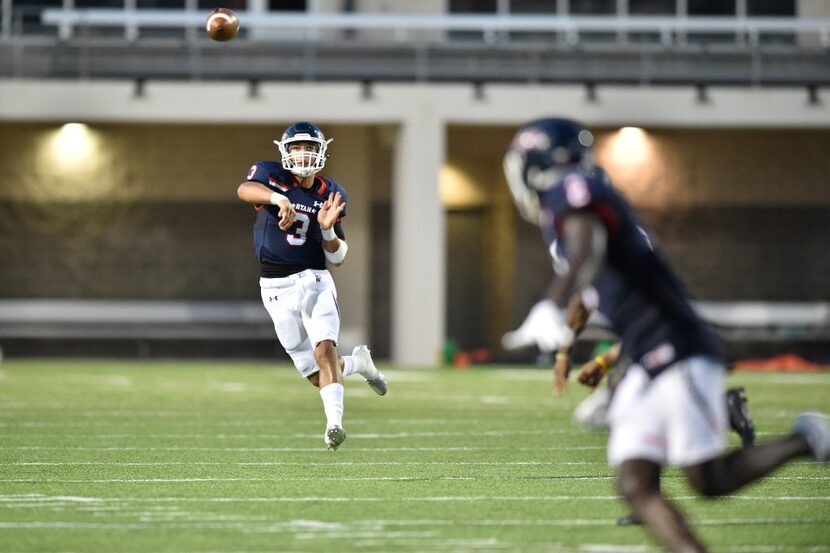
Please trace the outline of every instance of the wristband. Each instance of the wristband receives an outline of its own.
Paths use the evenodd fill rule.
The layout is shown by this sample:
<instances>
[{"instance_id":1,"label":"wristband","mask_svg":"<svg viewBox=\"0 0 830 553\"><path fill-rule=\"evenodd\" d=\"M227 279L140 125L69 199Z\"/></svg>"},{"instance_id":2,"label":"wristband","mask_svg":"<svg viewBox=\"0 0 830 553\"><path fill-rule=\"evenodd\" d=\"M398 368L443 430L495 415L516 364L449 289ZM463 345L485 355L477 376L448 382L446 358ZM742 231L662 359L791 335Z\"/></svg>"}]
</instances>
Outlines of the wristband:
<instances>
[{"instance_id":1,"label":"wristband","mask_svg":"<svg viewBox=\"0 0 830 553\"><path fill-rule=\"evenodd\" d=\"M286 196L283 195L273 191L270 197L270 203L273 205L277 205L279 201L284 200L288 200Z\"/></svg>"},{"instance_id":2,"label":"wristband","mask_svg":"<svg viewBox=\"0 0 830 553\"><path fill-rule=\"evenodd\" d=\"M603 372L603 374L607 373L609 369L609 365L607 360L601 355L595 357L594 361L600 366Z\"/></svg>"},{"instance_id":3,"label":"wristband","mask_svg":"<svg viewBox=\"0 0 830 553\"><path fill-rule=\"evenodd\" d=\"M566 360L569 359L569 355L567 353L563 352L557 352L555 356L556 361Z\"/></svg>"},{"instance_id":4,"label":"wristband","mask_svg":"<svg viewBox=\"0 0 830 553\"><path fill-rule=\"evenodd\" d=\"M339 241L338 249L334 252L330 252L324 248L323 249L326 260L334 265L339 265L343 263L345 257L348 250L348 244L343 240Z\"/></svg>"},{"instance_id":5,"label":"wristband","mask_svg":"<svg viewBox=\"0 0 830 553\"><path fill-rule=\"evenodd\" d=\"M336 239L337 237L333 229L334 228L324 229L321 228L321 233L324 240L328 241L332 241Z\"/></svg>"}]
</instances>

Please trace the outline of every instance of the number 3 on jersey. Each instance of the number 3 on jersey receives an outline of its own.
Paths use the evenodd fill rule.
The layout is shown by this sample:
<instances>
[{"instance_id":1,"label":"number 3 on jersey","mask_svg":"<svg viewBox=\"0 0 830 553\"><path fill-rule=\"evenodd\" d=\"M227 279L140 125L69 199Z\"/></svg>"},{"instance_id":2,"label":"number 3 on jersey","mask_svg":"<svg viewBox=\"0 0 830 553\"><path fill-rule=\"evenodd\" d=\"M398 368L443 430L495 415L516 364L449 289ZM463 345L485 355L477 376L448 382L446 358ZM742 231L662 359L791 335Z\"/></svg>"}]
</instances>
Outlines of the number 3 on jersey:
<instances>
[{"instance_id":1,"label":"number 3 on jersey","mask_svg":"<svg viewBox=\"0 0 830 553\"><path fill-rule=\"evenodd\" d=\"M310 219L308 215L303 213L296 213L296 223L299 225L294 233L290 234L286 234L286 241L292 246L301 246L307 241L307 233L310 223Z\"/></svg>"}]
</instances>

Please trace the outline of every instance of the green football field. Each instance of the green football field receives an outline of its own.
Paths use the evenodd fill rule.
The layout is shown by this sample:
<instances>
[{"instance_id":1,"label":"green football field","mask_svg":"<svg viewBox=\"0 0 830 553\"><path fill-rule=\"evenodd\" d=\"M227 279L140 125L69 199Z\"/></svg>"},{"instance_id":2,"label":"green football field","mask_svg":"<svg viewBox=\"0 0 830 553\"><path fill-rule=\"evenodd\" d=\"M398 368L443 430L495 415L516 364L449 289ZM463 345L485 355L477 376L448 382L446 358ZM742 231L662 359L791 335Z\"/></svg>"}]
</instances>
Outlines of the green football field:
<instances>
[{"instance_id":1,"label":"green football field","mask_svg":"<svg viewBox=\"0 0 830 553\"><path fill-rule=\"evenodd\" d=\"M0 551L121 552L189 551L228 552L574 551L593 553L632 553L658 550L640 527L617 528L613 522L626 509L614 494L613 476L605 462L605 434L581 432L571 421L571 411L586 392L574 384L568 397L553 399L548 371L524 369L420 370L386 369L390 391L386 397L375 397L359 377L348 379L344 425L349 437L339 451L329 453L322 444L323 419L319 394L288 366L240 362L6 361L0 365ZM830 467L800 460L731 498L713 501L694 498L676 471L667 471L664 488L677 501L714 552L830 552ZM830 374L736 374L729 384L746 386L761 440L786 431L795 415L802 410L830 410Z\"/></svg>"}]
</instances>

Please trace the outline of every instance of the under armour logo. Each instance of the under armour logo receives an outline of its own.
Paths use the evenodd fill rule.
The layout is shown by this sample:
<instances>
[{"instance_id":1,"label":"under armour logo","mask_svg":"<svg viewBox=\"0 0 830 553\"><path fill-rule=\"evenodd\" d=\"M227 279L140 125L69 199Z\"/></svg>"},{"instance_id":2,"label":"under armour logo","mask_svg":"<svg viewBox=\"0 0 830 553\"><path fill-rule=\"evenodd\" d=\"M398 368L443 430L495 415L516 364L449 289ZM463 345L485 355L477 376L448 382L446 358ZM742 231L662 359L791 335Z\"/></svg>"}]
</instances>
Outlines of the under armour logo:
<instances>
[{"instance_id":1,"label":"under armour logo","mask_svg":"<svg viewBox=\"0 0 830 553\"><path fill-rule=\"evenodd\" d=\"M277 295L272 297L268 297L268 300L271 301L277 301L278 299Z\"/></svg>"},{"instance_id":2,"label":"under armour logo","mask_svg":"<svg viewBox=\"0 0 830 553\"><path fill-rule=\"evenodd\" d=\"M321 208L324 205L323 202L314 201L313 203L313 207Z\"/></svg>"}]
</instances>

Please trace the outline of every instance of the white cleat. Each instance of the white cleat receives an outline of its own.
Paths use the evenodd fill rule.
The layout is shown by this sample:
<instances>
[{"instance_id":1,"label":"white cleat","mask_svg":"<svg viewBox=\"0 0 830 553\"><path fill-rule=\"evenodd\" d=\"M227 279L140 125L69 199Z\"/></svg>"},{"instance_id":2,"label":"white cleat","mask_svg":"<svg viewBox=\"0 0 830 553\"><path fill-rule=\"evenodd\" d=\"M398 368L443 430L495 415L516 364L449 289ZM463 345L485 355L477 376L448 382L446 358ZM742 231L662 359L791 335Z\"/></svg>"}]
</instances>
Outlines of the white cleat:
<instances>
[{"instance_id":1,"label":"white cleat","mask_svg":"<svg viewBox=\"0 0 830 553\"><path fill-rule=\"evenodd\" d=\"M584 428L590 430L600 430L608 428L608 422L607 417L611 399L611 395L607 386L602 386L586 397L576 408L573 415L574 419Z\"/></svg>"},{"instance_id":2,"label":"white cleat","mask_svg":"<svg viewBox=\"0 0 830 553\"><path fill-rule=\"evenodd\" d=\"M337 450L340 445L346 440L346 432L340 425L332 425L327 427L324 437L324 442L329 450Z\"/></svg>"},{"instance_id":3,"label":"white cleat","mask_svg":"<svg viewBox=\"0 0 830 553\"><path fill-rule=\"evenodd\" d=\"M793 432L800 434L806 439L812 456L816 461L830 463L830 419L826 416L819 413L809 412L800 414L794 423L792 428Z\"/></svg>"},{"instance_id":4,"label":"white cleat","mask_svg":"<svg viewBox=\"0 0 830 553\"><path fill-rule=\"evenodd\" d=\"M358 371L365 379L370 388L377 394L382 396L386 394L388 389L385 377L375 366L371 357L371 353L367 345L358 345L353 349L352 356L358 360L362 368Z\"/></svg>"}]
</instances>

